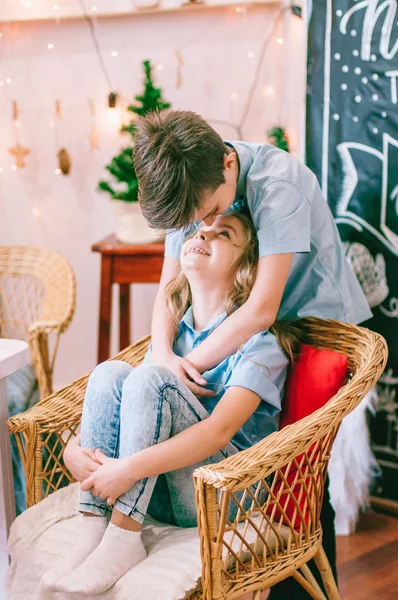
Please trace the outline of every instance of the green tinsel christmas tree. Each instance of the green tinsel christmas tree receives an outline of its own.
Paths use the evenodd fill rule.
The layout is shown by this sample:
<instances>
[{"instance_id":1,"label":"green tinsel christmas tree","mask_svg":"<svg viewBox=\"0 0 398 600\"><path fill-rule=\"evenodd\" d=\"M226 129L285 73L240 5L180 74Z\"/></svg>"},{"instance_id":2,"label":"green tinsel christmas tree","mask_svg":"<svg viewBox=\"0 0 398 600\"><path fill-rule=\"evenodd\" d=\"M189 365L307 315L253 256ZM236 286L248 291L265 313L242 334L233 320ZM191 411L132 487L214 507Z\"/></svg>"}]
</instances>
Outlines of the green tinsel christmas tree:
<instances>
[{"instance_id":1,"label":"green tinsel christmas tree","mask_svg":"<svg viewBox=\"0 0 398 600\"><path fill-rule=\"evenodd\" d=\"M134 202L138 201L138 183L134 169L133 150L133 146L129 146L122 149L119 155L115 156L106 168L109 172L117 181L119 190L114 188L108 181L99 181L99 189L108 192L114 200L119 200L127 202ZM143 116L147 113L153 111L160 111L168 108L172 105L162 99L162 90L154 86L150 61L146 60L143 63L145 73L144 90L142 94L135 96L136 104L132 104L128 106L128 110L139 116ZM134 145L135 126L133 118L130 124L122 126L121 132L130 134Z\"/></svg>"},{"instance_id":2,"label":"green tinsel christmas tree","mask_svg":"<svg viewBox=\"0 0 398 600\"><path fill-rule=\"evenodd\" d=\"M271 143L278 148L283 150L289 152L288 136L285 129L279 126L275 126L269 130L268 135L270 142Z\"/></svg>"}]
</instances>

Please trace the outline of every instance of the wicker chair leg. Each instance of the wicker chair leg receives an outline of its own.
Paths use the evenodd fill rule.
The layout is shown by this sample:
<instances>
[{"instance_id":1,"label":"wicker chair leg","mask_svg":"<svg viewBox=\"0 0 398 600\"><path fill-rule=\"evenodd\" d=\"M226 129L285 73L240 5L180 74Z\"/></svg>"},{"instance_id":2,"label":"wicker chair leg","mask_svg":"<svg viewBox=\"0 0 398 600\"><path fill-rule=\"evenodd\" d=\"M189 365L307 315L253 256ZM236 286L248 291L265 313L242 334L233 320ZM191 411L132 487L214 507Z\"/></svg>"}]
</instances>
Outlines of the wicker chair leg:
<instances>
[{"instance_id":1,"label":"wicker chair leg","mask_svg":"<svg viewBox=\"0 0 398 600\"><path fill-rule=\"evenodd\" d=\"M296 580L306 591L314 600L327 600L324 595L320 596L317 590L316 591L313 587L306 579L303 575L297 571L293 574L293 576Z\"/></svg>"},{"instance_id":2,"label":"wicker chair leg","mask_svg":"<svg viewBox=\"0 0 398 600\"><path fill-rule=\"evenodd\" d=\"M303 564L300 568L306 580L311 584L313 588L317 593L320 599L321 600L327 600L327 599L323 592L314 576L308 566L308 564Z\"/></svg>"},{"instance_id":3,"label":"wicker chair leg","mask_svg":"<svg viewBox=\"0 0 398 600\"><path fill-rule=\"evenodd\" d=\"M261 590L255 590L257 591L253 592L253 600L260 600Z\"/></svg>"},{"instance_id":4,"label":"wicker chair leg","mask_svg":"<svg viewBox=\"0 0 398 600\"><path fill-rule=\"evenodd\" d=\"M341 600L339 592L328 560L324 550L322 546L321 546L316 554L314 558L317 567L321 575L325 588L328 600Z\"/></svg>"}]
</instances>

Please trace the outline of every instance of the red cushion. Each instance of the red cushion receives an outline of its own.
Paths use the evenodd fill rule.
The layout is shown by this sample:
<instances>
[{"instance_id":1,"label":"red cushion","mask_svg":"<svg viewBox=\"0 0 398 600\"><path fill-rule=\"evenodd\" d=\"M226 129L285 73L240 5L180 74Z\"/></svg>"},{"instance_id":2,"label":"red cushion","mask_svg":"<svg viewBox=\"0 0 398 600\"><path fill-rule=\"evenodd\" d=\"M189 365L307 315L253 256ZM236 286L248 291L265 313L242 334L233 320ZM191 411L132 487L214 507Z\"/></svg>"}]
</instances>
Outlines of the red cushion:
<instances>
[{"instance_id":1,"label":"red cushion","mask_svg":"<svg viewBox=\"0 0 398 600\"><path fill-rule=\"evenodd\" d=\"M324 406L329 399L335 395L344 383L346 377L348 360L346 355L327 349L316 349L307 345L301 345L299 357L287 379L280 422L280 428L296 422Z\"/></svg>"},{"instance_id":2,"label":"red cushion","mask_svg":"<svg viewBox=\"0 0 398 600\"><path fill-rule=\"evenodd\" d=\"M348 362L347 356L331 350L321 349L321 350L302 344L299 356L287 379L280 422L280 429L309 415L326 404L329 399L335 395L345 382ZM282 469L283 478L280 474L272 492L276 495L282 490L279 501L284 509L285 515L278 509L274 512L271 504L268 511L273 514L273 519L279 519L280 515L286 524L292 523L294 528L299 529L302 521L308 522L308 502L303 492L303 487L300 482L295 483L298 469L292 465L289 471ZM318 459L318 452L311 447L306 454L311 457L310 463L315 464ZM306 478L306 486L312 486L315 482L310 477ZM299 466L305 455L301 454L296 457ZM305 465L309 462L305 460L303 464Z\"/></svg>"}]
</instances>

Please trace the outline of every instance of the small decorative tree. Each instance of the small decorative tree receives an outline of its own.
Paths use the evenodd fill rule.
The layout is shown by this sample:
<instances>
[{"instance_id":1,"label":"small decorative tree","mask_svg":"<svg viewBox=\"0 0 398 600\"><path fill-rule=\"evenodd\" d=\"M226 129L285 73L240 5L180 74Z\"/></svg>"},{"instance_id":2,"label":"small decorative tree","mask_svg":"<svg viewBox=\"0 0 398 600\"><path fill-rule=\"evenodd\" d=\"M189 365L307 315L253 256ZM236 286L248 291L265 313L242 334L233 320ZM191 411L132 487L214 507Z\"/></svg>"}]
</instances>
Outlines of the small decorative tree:
<instances>
[{"instance_id":1,"label":"small decorative tree","mask_svg":"<svg viewBox=\"0 0 398 600\"><path fill-rule=\"evenodd\" d=\"M138 202L138 183L134 169L133 150L133 146L129 146L122 149L119 155L115 156L106 168L116 181L115 185L119 184L117 189L111 185L108 181L103 180L99 182L99 189L109 193L114 200L119 200L127 202ZM152 67L149 60L142 61L145 73L144 88L144 92L140 95L135 96L136 104L132 104L128 106L128 110L139 116L143 116L150 111L160 111L168 108L172 105L162 99L162 90L154 86L152 75ZM132 138L132 142L134 145L135 126L133 118L130 124L122 126L121 132L130 134Z\"/></svg>"},{"instance_id":2,"label":"small decorative tree","mask_svg":"<svg viewBox=\"0 0 398 600\"><path fill-rule=\"evenodd\" d=\"M270 142L278 148L283 150L289 153L289 142L287 134L285 129L279 126L275 126L269 130L268 135Z\"/></svg>"}]
</instances>

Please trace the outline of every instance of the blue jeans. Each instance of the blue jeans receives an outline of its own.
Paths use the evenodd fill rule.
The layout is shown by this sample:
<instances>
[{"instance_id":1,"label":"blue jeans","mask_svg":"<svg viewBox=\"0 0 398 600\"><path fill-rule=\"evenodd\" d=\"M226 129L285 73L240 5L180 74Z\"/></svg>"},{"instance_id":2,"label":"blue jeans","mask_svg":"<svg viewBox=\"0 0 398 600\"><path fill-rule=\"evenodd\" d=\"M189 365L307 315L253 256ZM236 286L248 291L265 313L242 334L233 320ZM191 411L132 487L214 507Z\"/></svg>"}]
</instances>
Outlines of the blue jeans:
<instances>
[{"instance_id":1,"label":"blue jeans","mask_svg":"<svg viewBox=\"0 0 398 600\"><path fill-rule=\"evenodd\" d=\"M100 448L107 457L122 458L164 441L210 416L194 394L166 368L159 365L144 365L134 368L122 361L107 361L97 366L90 376L84 402L81 430L81 446L93 449ZM147 512L156 519L183 527L193 527L197 525L197 517L193 479L193 471L200 466L218 462L239 451L231 442L225 447L205 460L190 466L138 481L126 492L118 498L115 504L116 509L142 523ZM104 500L89 492L80 492L79 510L105 516L111 509Z\"/></svg>"}]
</instances>

